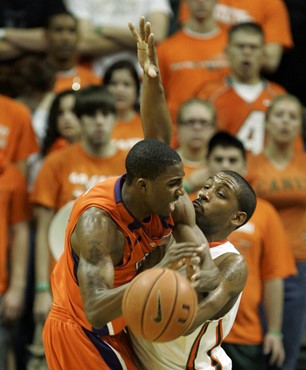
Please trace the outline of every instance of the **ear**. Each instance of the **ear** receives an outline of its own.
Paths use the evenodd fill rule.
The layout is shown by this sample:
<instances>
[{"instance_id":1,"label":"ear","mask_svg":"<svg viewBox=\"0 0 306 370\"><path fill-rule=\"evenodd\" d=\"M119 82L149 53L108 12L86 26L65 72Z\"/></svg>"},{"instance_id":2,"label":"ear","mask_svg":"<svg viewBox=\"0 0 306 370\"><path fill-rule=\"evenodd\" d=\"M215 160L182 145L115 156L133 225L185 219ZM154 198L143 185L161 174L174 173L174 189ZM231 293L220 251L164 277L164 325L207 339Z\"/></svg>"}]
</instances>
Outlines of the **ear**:
<instances>
[{"instance_id":1,"label":"ear","mask_svg":"<svg viewBox=\"0 0 306 370\"><path fill-rule=\"evenodd\" d=\"M145 179L141 178L139 178L136 182L137 191L138 189L141 192L146 192L147 188L147 181Z\"/></svg>"},{"instance_id":2,"label":"ear","mask_svg":"<svg viewBox=\"0 0 306 370\"><path fill-rule=\"evenodd\" d=\"M233 226L236 228L240 227L245 221L247 217L247 216L246 212L240 211L238 211L234 216L231 221Z\"/></svg>"}]
</instances>

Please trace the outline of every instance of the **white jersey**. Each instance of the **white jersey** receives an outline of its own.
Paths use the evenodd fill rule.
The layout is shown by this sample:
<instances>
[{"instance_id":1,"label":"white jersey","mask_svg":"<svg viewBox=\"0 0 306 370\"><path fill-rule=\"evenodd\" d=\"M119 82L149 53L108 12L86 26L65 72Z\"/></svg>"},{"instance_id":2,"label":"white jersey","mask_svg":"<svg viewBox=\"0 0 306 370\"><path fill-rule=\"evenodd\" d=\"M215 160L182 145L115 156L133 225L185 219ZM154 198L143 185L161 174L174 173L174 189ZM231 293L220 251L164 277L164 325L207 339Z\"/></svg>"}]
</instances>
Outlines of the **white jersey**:
<instances>
[{"instance_id":1,"label":"white jersey","mask_svg":"<svg viewBox=\"0 0 306 370\"><path fill-rule=\"evenodd\" d=\"M224 370L228 370L232 369L232 362L221 347L222 340L227 336L231 329L235 319L240 301L241 294L232 308L224 317L217 320L207 321L188 336L183 336L173 341L162 343L151 342L139 338L130 333L134 349L142 365L142 369L155 370L168 370L189 369L214 370L218 368ZM223 244L209 248L213 259L214 259L225 253L239 253L229 241Z\"/></svg>"}]
</instances>

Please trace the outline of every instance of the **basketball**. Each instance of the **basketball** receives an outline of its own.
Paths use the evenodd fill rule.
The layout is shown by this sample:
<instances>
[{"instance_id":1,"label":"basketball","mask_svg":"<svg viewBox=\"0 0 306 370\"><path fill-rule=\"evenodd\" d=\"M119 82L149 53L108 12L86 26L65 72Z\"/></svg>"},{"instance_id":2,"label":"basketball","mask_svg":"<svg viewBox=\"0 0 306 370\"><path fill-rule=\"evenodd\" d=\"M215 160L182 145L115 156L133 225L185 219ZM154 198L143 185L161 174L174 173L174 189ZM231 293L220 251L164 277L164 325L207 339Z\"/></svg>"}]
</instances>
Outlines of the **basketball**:
<instances>
[{"instance_id":1,"label":"basketball","mask_svg":"<svg viewBox=\"0 0 306 370\"><path fill-rule=\"evenodd\" d=\"M143 272L133 279L123 296L122 305L123 316L129 329L137 336L150 341L161 342L165 342L173 340L184 334L191 326L195 318L197 306L197 296L195 291L188 280L178 272L174 270L163 268L153 268Z\"/></svg>"}]
</instances>

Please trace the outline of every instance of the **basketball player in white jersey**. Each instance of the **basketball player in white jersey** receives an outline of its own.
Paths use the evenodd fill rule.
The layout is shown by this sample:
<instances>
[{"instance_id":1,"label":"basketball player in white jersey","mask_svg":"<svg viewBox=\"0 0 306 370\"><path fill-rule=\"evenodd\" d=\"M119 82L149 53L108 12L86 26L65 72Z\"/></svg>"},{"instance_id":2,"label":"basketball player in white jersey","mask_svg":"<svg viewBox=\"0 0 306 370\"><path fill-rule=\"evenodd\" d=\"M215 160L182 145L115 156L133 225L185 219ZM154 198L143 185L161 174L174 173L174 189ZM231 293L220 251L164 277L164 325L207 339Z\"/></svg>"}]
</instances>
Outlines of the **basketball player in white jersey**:
<instances>
[{"instance_id":1,"label":"basketball player in white jersey","mask_svg":"<svg viewBox=\"0 0 306 370\"><path fill-rule=\"evenodd\" d=\"M143 340L132 335L132 342L136 353L140 361L140 368L153 370L198 369L231 369L231 361L221 347L222 340L228 334L233 323L238 308L241 292L245 284L247 276L247 268L245 262L233 245L226 240L227 236L234 230L246 223L253 213L256 205L256 197L251 187L241 176L231 171L223 171L209 178L201 190L197 199L191 204L188 197L183 197L177 202L173 216L174 221L184 225L184 218L193 218L196 223L205 235L210 247L209 252L220 273L214 286L208 280L205 288L205 259L199 263L200 269L192 274L192 283L198 293L199 303L197 315L194 324L186 335L168 343L156 343ZM153 35L150 35L150 26L141 20L139 34L131 24L130 28L137 43L139 61L144 71L144 88L150 79L152 84L160 84L160 100L152 95L152 102L159 104L144 112L143 126L145 137L158 138L166 143L170 142L171 133L165 131L167 115L165 112L167 109L160 80L153 40ZM173 233L177 241L190 240L190 230L178 227ZM163 258L158 265L153 262L155 266L166 266ZM196 233L193 240L197 242Z\"/></svg>"}]
</instances>

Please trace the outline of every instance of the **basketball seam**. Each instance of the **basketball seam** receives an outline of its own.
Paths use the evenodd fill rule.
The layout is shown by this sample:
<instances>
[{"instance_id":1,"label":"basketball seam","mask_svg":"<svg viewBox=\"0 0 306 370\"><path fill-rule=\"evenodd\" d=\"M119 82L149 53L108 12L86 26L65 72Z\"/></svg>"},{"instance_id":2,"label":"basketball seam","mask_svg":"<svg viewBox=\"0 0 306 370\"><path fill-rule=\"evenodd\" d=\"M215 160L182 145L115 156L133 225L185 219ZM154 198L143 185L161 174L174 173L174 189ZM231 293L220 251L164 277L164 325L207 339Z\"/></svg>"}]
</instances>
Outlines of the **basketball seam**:
<instances>
[{"instance_id":1,"label":"basketball seam","mask_svg":"<svg viewBox=\"0 0 306 370\"><path fill-rule=\"evenodd\" d=\"M141 324L141 332L143 337L145 338L144 331L144 318L146 310L147 305L148 303L148 299L155 285L159 279L166 271L164 268L161 272L162 273L158 275L155 280L151 287L151 289L147 295L146 297L145 304L142 311Z\"/></svg>"},{"instance_id":2,"label":"basketball seam","mask_svg":"<svg viewBox=\"0 0 306 370\"><path fill-rule=\"evenodd\" d=\"M170 316L169 314L169 318L166 325L165 324L164 328L160 334L155 339L151 340L154 341L158 340L161 337L168 327L169 323L171 320L175 309L175 305L177 301L178 293L178 280L175 271L174 272L173 270L176 283L176 289L174 303L172 306L172 311Z\"/></svg>"}]
</instances>

